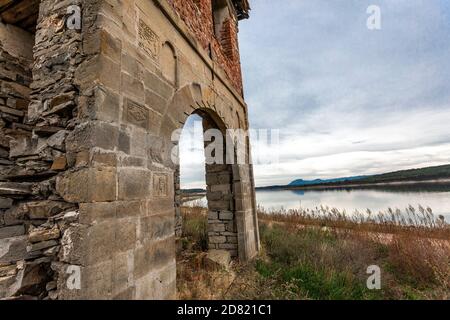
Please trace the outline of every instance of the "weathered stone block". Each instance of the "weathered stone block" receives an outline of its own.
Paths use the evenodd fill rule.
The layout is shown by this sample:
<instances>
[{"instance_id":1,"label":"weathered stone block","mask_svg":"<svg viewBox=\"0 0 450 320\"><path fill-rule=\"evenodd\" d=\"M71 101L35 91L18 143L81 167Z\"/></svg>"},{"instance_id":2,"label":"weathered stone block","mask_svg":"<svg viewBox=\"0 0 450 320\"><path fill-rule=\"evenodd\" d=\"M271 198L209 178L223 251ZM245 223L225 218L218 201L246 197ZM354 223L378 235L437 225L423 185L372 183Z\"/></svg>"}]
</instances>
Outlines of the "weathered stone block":
<instances>
[{"instance_id":1,"label":"weathered stone block","mask_svg":"<svg viewBox=\"0 0 450 320\"><path fill-rule=\"evenodd\" d=\"M220 249L233 250L237 250L238 247L237 244L226 243L223 243L219 244L219 246Z\"/></svg>"},{"instance_id":2,"label":"weathered stone block","mask_svg":"<svg viewBox=\"0 0 450 320\"><path fill-rule=\"evenodd\" d=\"M122 119L125 123L139 127L148 130L150 121L150 110L145 106L143 104L136 101L134 99L126 98L124 101L123 111L122 115Z\"/></svg>"},{"instance_id":3,"label":"weathered stone block","mask_svg":"<svg viewBox=\"0 0 450 320\"><path fill-rule=\"evenodd\" d=\"M0 182L0 195L7 196L15 196L30 195L34 192L32 190L33 184L29 183L9 182Z\"/></svg>"},{"instance_id":4,"label":"weathered stone block","mask_svg":"<svg viewBox=\"0 0 450 320\"><path fill-rule=\"evenodd\" d=\"M33 139L27 136L22 136L10 141L10 157L13 158L31 156L39 155L39 153L43 152L47 146L46 141L42 139Z\"/></svg>"},{"instance_id":5,"label":"weathered stone block","mask_svg":"<svg viewBox=\"0 0 450 320\"><path fill-rule=\"evenodd\" d=\"M0 209L7 209L11 207L13 203L13 199L9 198L4 198L0 197Z\"/></svg>"},{"instance_id":6,"label":"weathered stone block","mask_svg":"<svg viewBox=\"0 0 450 320\"><path fill-rule=\"evenodd\" d=\"M30 202L26 204L27 214L30 219L46 219L56 215L71 207L73 205L58 201L49 201L47 200L45 201Z\"/></svg>"},{"instance_id":7,"label":"weathered stone block","mask_svg":"<svg viewBox=\"0 0 450 320\"><path fill-rule=\"evenodd\" d=\"M126 154L130 154L131 152L131 139L129 133L125 130L120 130L119 135L118 146L118 150Z\"/></svg>"},{"instance_id":8,"label":"weathered stone block","mask_svg":"<svg viewBox=\"0 0 450 320\"><path fill-rule=\"evenodd\" d=\"M91 116L93 119L100 120L107 122L118 122L120 113L120 99L118 95L110 90L106 88L100 86L95 89L95 98L94 105L88 105L89 111L92 113Z\"/></svg>"},{"instance_id":9,"label":"weathered stone block","mask_svg":"<svg viewBox=\"0 0 450 320\"><path fill-rule=\"evenodd\" d=\"M14 263L18 261L26 259L29 255L26 249L27 245L27 236L20 236L18 237L8 238L4 239L0 239L0 264L5 264Z\"/></svg>"},{"instance_id":10,"label":"weathered stone block","mask_svg":"<svg viewBox=\"0 0 450 320\"><path fill-rule=\"evenodd\" d=\"M27 246L27 252L32 253L37 251L41 251L58 245L58 242L54 240L48 240L50 241L45 241L36 243L32 243L32 244Z\"/></svg>"},{"instance_id":11,"label":"weathered stone block","mask_svg":"<svg viewBox=\"0 0 450 320\"><path fill-rule=\"evenodd\" d=\"M93 265L111 259L115 249L115 227L116 225L114 221L106 221L90 226L72 225L64 232L61 243L60 260L64 262L76 265Z\"/></svg>"},{"instance_id":12,"label":"weathered stone block","mask_svg":"<svg viewBox=\"0 0 450 320\"><path fill-rule=\"evenodd\" d=\"M77 69L75 75L75 84L79 85L83 91L84 90L96 85L101 84L115 92L120 92L120 80L119 82L121 72L120 71L120 65L112 60L102 55L98 56L83 62Z\"/></svg>"},{"instance_id":13,"label":"weathered stone block","mask_svg":"<svg viewBox=\"0 0 450 320\"><path fill-rule=\"evenodd\" d=\"M233 244L237 244L238 242L238 237L236 236L227 236L227 242Z\"/></svg>"},{"instance_id":14,"label":"weathered stone block","mask_svg":"<svg viewBox=\"0 0 450 320\"><path fill-rule=\"evenodd\" d=\"M47 139L47 145L55 149L59 150L63 152L65 151L65 140L68 134L68 131L64 130L60 130L62 131L57 132Z\"/></svg>"},{"instance_id":15,"label":"weathered stone block","mask_svg":"<svg viewBox=\"0 0 450 320\"><path fill-rule=\"evenodd\" d=\"M112 262L113 262L113 271L112 276L113 276L112 280L113 286L113 295L115 296L121 292L126 291L129 286L130 288L133 284L133 267L134 261L133 250L128 252L118 253L114 255Z\"/></svg>"},{"instance_id":16,"label":"weathered stone block","mask_svg":"<svg viewBox=\"0 0 450 320\"><path fill-rule=\"evenodd\" d=\"M121 61L121 51L122 47L121 40L117 38L114 37L103 29L100 32L100 51L102 55L106 56L116 63L120 63Z\"/></svg>"},{"instance_id":17,"label":"weathered stone block","mask_svg":"<svg viewBox=\"0 0 450 320\"><path fill-rule=\"evenodd\" d=\"M232 209L231 206L231 202L229 201L220 200L218 201L208 201L208 205L211 210L218 210L216 211L228 210Z\"/></svg>"},{"instance_id":18,"label":"weathered stone block","mask_svg":"<svg viewBox=\"0 0 450 320\"><path fill-rule=\"evenodd\" d=\"M146 201L126 201L124 202L117 202L117 217L120 218L147 216L147 205Z\"/></svg>"},{"instance_id":19,"label":"weathered stone block","mask_svg":"<svg viewBox=\"0 0 450 320\"><path fill-rule=\"evenodd\" d=\"M136 225L135 219L116 219L115 222L115 245L114 252L121 252L136 248L136 239L137 241L136 230L137 226Z\"/></svg>"},{"instance_id":20,"label":"weathered stone block","mask_svg":"<svg viewBox=\"0 0 450 320\"><path fill-rule=\"evenodd\" d=\"M216 220L220 219L217 217L219 217L219 213L214 211L209 211L208 214L208 220Z\"/></svg>"},{"instance_id":21,"label":"weathered stone block","mask_svg":"<svg viewBox=\"0 0 450 320\"><path fill-rule=\"evenodd\" d=\"M56 191L63 197L65 201L74 203L83 202L101 202L112 201L116 199L116 192L117 188L116 183L116 169L112 168L97 168L93 169L84 169L63 175L58 177L56 183Z\"/></svg>"},{"instance_id":22,"label":"weathered stone block","mask_svg":"<svg viewBox=\"0 0 450 320\"><path fill-rule=\"evenodd\" d=\"M152 90L160 96L167 100L171 98L174 92L174 90L172 86L167 82L160 77L146 70L145 70L143 75L145 87Z\"/></svg>"},{"instance_id":23,"label":"weathered stone block","mask_svg":"<svg viewBox=\"0 0 450 320\"><path fill-rule=\"evenodd\" d=\"M142 68L136 58L131 55L127 54L122 54L122 58L121 62L122 72L126 72L130 75L139 75L140 71Z\"/></svg>"},{"instance_id":24,"label":"weathered stone block","mask_svg":"<svg viewBox=\"0 0 450 320\"><path fill-rule=\"evenodd\" d=\"M28 210L25 204L20 204L22 205L17 205L12 207L9 209L3 214L2 221L6 226L18 225L23 223L26 218L27 210Z\"/></svg>"},{"instance_id":25,"label":"weathered stone block","mask_svg":"<svg viewBox=\"0 0 450 320\"><path fill-rule=\"evenodd\" d=\"M223 211L219 213L219 219L222 220L233 220L234 216L233 212L227 211Z\"/></svg>"},{"instance_id":26,"label":"weathered stone block","mask_svg":"<svg viewBox=\"0 0 450 320\"><path fill-rule=\"evenodd\" d=\"M0 239L10 238L24 235L25 233L25 229L23 225L16 225L18 226L2 227L0 229Z\"/></svg>"},{"instance_id":27,"label":"weathered stone block","mask_svg":"<svg viewBox=\"0 0 450 320\"><path fill-rule=\"evenodd\" d=\"M160 300L175 299L176 291L176 265L174 260L172 263L168 264L163 268L159 269L153 269L152 272L136 280L136 299L149 299Z\"/></svg>"},{"instance_id":28,"label":"weathered stone block","mask_svg":"<svg viewBox=\"0 0 450 320\"><path fill-rule=\"evenodd\" d=\"M110 167L116 167L118 163L118 155L114 152L106 152L98 150L92 152L92 159L91 164L94 166L99 166L105 167L103 166Z\"/></svg>"},{"instance_id":29,"label":"weathered stone block","mask_svg":"<svg viewBox=\"0 0 450 320\"><path fill-rule=\"evenodd\" d=\"M99 203L81 203L79 206L79 219L80 223L85 224L89 224L100 223L108 219L116 218L117 206L115 202L106 202L102 203L98 202Z\"/></svg>"},{"instance_id":30,"label":"weathered stone block","mask_svg":"<svg viewBox=\"0 0 450 320\"><path fill-rule=\"evenodd\" d=\"M147 107L159 113L160 114L165 114L166 110L167 110L168 104L167 100L166 100L159 95L150 90L146 90L145 93L145 103Z\"/></svg>"},{"instance_id":31,"label":"weathered stone block","mask_svg":"<svg viewBox=\"0 0 450 320\"><path fill-rule=\"evenodd\" d=\"M147 135L146 131L136 128L136 129L132 131L131 138L131 155L138 157L145 157L147 153Z\"/></svg>"},{"instance_id":32,"label":"weathered stone block","mask_svg":"<svg viewBox=\"0 0 450 320\"><path fill-rule=\"evenodd\" d=\"M137 102L141 104L145 104L145 93L143 83L138 79L132 76L122 72L121 77L121 89L122 91L125 95L130 97Z\"/></svg>"},{"instance_id":33,"label":"weathered stone block","mask_svg":"<svg viewBox=\"0 0 450 320\"><path fill-rule=\"evenodd\" d=\"M230 268L231 260L231 256L229 252L224 250L210 250L207 254L204 260L205 268L206 266L207 270L214 271L228 270Z\"/></svg>"},{"instance_id":34,"label":"weathered stone block","mask_svg":"<svg viewBox=\"0 0 450 320\"><path fill-rule=\"evenodd\" d=\"M28 239L30 243L44 242L45 241L57 239L60 237L60 230L55 226L54 228L50 229L35 229L30 232L28 236Z\"/></svg>"},{"instance_id":35,"label":"weathered stone block","mask_svg":"<svg viewBox=\"0 0 450 320\"><path fill-rule=\"evenodd\" d=\"M156 240L166 238L174 234L174 220L173 211L168 214L162 215L157 215L141 218L140 240L142 243Z\"/></svg>"},{"instance_id":36,"label":"weathered stone block","mask_svg":"<svg viewBox=\"0 0 450 320\"><path fill-rule=\"evenodd\" d=\"M53 163L50 169L54 171L64 171L67 167L67 161L66 156L61 156L56 158L55 158Z\"/></svg>"},{"instance_id":37,"label":"weathered stone block","mask_svg":"<svg viewBox=\"0 0 450 320\"><path fill-rule=\"evenodd\" d=\"M223 224L209 224L208 227L208 231L217 232L225 232L225 225Z\"/></svg>"},{"instance_id":38,"label":"weathered stone block","mask_svg":"<svg viewBox=\"0 0 450 320\"><path fill-rule=\"evenodd\" d=\"M151 180L151 172L146 170L132 169L120 169L119 174L119 200L138 200L142 199L149 198L151 194L150 190Z\"/></svg>"},{"instance_id":39,"label":"weathered stone block","mask_svg":"<svg viewBox=\"0 0 450 320\"><path fill-rule=\"evenodd\" d=\"M95 147L107 150L113 150L117 147L119 138L119 128L113 125L103 122L94 121L92 122L84 123L78 126L70 133L66 139L66 148L68 152L76 153L82 151L88 150Z\"/></svg>"},{"instance_id":40,"label":"weathered stone block","mask_svg":"<svg viewBox=\"0 0 450 320\"><path fill-rule=\"evenodd\" d=\"M174 213L174 208L173 199L159 198L160 199L157 198L150 200L147 203L147 214L148 216L159 215L163 213L167 213L171 212Z\"/></svg>"},{"instance_id":41,"label":"weathered stone block","mask_svg":"<svg viewBox=\"0 0 450 320\"><path fill-rule=\"evenodd\" d=\"M208 191L207 196L208 201L219 201L223 199L224 199L224 194L221 192L209 192Z\"/></svg>"},{"instance_id":42,"label":"weathered stone block","mask_svg":"<svg viewBox=\"0 0 450 320\"><path fill-rule=\"evenodd\" d=\"M233 233L237 231L236 228L236 224L232 221L231 221L227 223L226 226L226 231L230 232L234 232Z\"/></svg>"},{"instance_id":43,"label":"weathered stone block","mask_svg":"<svg viewBox=\"0 0 450 320\"><path fill-rule=\"evenodd\" d=\"M135 287L131 287L127 289L126 289L123 291L116 294L113 298L113 300L126 301L131 300L135 300Z\"/></svg>"},{"instance_id":44,"label":"weathered stone block","mask_svg":"<svg viewBox=\"0 0 450 320\"><path fill-rule=\"evenodd\" d=\"M82 283L83 293L85 294L84 299L93 300L104 300L111 299L112 297L113 284L112 280L113 276L113 265L111 260L108 260L95 265L87 267L83 270L82 275Z\"/></svg>"},{"instance_id":45,"label":"weathered stone block","mask_svg":"<svg viewBox=\"0 0 450 320\"><path fill-rule=\"evenodd\" d=\"M226 237L222 236L213 236L209 237L209 242L213 244L221 244L226 243Z\"/></svg>"},{"instance_id":46,"label":"weathered stone block","mask_svg":"<svg viewBox=\"0 0 450 320\"><path fill-rule=\"evenodd\" d=\"M147 159L144 157L124 156L122 157L120 157L120 159L119 166L124 167L134 167L134 168L138 167L143 168L141 169L147 168Z\"/></svg>"},{"instance_id":47,"label":"weathered stone block","mask_svg":"<svg viewBox=\"0 0 450 320\"><path fill-rule=\"evenodd\" d=\"M157 241L145 244L144 246L136 250L134 258L134 276L136 280L148 274L154 270L159 270L157 269L163 268L175 262L175 238L170 238L161 241Z\"/></svg>"}]
</instances>

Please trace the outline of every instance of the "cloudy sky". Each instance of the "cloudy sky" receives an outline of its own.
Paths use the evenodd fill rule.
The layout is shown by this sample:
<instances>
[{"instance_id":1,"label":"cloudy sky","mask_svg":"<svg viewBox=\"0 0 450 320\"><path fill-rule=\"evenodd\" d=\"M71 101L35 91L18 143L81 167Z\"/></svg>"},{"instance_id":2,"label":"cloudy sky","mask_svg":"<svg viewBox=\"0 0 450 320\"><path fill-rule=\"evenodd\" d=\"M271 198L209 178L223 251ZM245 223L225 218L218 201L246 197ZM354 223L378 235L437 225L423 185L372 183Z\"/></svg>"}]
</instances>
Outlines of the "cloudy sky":
<instances>
[{"instance_id":1,"label":"cloudy sky","mask_svg":"<svg viewBox=\"0 0 450 320\"><path fill-rule=\"evenodd\" d=\"M256 185L286 184L297 178L307 179L341 177L365 174L374 174L403 169L450 163L450 2L446 0L253 0L251 18L240 23L240 47L244 78L246 100L249 107L251 127L255 129L279 129L279 143L265 146L253 141L255 159L265 160L267 154L278 154L278 164L255 163ZM194 139L197 143L181 150L183 187L203 186L201 139L190 134L183 135L185 141ZM369 16L366 11L369 5L378 5L381 10L381 30L368 30L366 22ZM196 119L191 117L186 132L191 132Z\"/></svg>"}]
</instances>

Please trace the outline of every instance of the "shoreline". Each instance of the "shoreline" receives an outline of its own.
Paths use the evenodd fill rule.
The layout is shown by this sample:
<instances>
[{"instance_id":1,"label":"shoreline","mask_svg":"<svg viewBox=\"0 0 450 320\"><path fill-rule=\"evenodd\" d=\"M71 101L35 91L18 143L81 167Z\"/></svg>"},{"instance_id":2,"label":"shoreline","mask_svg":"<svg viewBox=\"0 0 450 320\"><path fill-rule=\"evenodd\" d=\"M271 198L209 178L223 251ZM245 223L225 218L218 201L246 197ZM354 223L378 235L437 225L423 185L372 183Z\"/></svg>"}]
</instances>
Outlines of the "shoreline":
<instances>
[{"instance_id":1,"label":"shoreline","mask_svg":"<svg viewBox=\"0 0 450 320\"><path fill-rule=\"evenodd\" d=\"M303 186L279 186L257 187L255 191L264 191L287 190L321 190L344 189L351 189L381 187L398 187L407 186L432 185L450 185L450 177L445 179L422 180L420 181L416 180L398 181L387 182L367 183L360 183L338 184L311 185Z\"/></svg>"}]
</instances>

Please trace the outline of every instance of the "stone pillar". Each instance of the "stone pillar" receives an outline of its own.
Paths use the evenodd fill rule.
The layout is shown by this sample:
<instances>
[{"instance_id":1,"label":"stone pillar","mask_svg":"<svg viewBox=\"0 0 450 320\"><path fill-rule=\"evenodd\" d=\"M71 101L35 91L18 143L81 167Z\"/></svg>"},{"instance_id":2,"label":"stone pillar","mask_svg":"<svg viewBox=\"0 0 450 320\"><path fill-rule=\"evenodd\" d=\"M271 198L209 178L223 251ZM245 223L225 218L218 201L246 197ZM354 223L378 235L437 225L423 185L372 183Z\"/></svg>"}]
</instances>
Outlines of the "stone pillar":
<instances>
[{"instance_id":1,"label":"stone pillar","mask_svg":"<svg viewBox=\"0 0 450 320\"><path fill-rule=\"evenodd\" d=\"M56 188L66 201L79 204L79 220L65 231L63 237L63 262L69 265L81 267L81 290L70 290L63 286L71 276L61 268L61 299L81 298L86 299L166 299L175 297L175 269L174 180L174 169L162 155L164 146L159 137L159 115L174 89L155 72L151 54L155 47L148 44L139 46L140 36L147 41L152 41L152 30L139 19L135 3L131 1L100 1L94 30L83 38L83 47L90 56L82 62L75 75L75 82L83 93L79 105L79 121L67 140L66 144L72 170L57 180Z\"/></svg>"},{"instance_id":2,"label":"stone pillar","mask_svg":"<svg viewBox=\"0 0 450 320\"><path fill-rule=\"evenodd\" d=\"M238 256L238 245L233 186L233 177L232 166L229 164L218 164L206 164L206 179L207 189L208 211L208 243L209 249L228 250L233 258ZM203 123L204 132L210 129L218 129L218 127L210 117L204 114ZM226 163L226 141L225 134L221 133L224 144L222 161ZM207 148L210 142L205 142L205 149Z\"/></svg>"},{"instance_id":3,"label":"stone pillar","mask_svg":"<svg viewBox=\"0 0 450 320\"><path fill-rule=\"evenodd\" d=\"M41 0L32 55L20 56L13 54L10 43L2 41L0 47L0 260L0 298L25 295L41 299L161 299L174 298L176 293L175 214L179 206L175 189L179 188L179 174L171 156L172 147L171 134L185 123L186 118L196 110L206 110L227 127L232 125L236 110L245 110L245 105L220 66L226 67L225 63L214 64L200 46L195 45L193 37L202 34L202 25L196 25L194 33L177 17L166 0L84 0ZM232 165L207 167L211 244L214 248L225 249L245 260L255 256L255 238L254 207L247 187L252 178L245 166L236 170ZM67 9L71 4L80 7L82 23L79 30L68 28L65 22L68 17ZM240 74L229 70L234 84L240 88ZM201 89L217 87L218 92ZM169 42L170 50L162 49Z\"/></svg>"}]
</instances>

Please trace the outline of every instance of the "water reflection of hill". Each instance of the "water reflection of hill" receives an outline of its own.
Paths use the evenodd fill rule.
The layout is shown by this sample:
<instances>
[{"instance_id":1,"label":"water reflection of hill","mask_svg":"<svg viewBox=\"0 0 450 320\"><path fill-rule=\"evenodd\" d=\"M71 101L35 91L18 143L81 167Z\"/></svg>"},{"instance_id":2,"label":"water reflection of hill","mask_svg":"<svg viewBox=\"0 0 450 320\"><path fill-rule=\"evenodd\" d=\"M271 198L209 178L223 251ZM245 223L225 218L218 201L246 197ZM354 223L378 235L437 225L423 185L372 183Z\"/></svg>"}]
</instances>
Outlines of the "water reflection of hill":
<instances>
[{"instance_id":1,"label":"water reflection of hill","mask_svg":"<svg viewBox=\"0 0 450 320\"><path fill-rule=\"evenodd\" d=\"M306 192L317 191L348 191L350 192L354 190L375 190L383 192L397 192L401 193L408 192L450 192L450 183L419 183L415 184L381 185L362 185L346 187L340 186L333 186L319 187L299 189L287 189L296 195L303 196Z\"/></svg>"}]
</instances>

